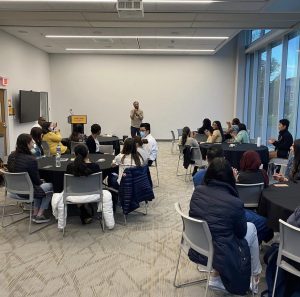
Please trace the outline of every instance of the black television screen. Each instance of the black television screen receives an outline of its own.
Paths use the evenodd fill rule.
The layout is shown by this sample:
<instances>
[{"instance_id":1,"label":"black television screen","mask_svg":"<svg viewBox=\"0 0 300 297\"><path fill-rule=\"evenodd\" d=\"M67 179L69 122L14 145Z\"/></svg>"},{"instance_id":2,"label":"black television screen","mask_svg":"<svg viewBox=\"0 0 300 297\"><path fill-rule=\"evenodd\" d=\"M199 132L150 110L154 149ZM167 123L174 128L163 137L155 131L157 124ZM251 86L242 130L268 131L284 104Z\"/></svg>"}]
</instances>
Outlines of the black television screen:
<instances>
[{"instance_id":1,"label":"black television screen","mask_svg":"<svg viewBox=\"0 0 300 297\"><path fill-rule=\"evenodd\" d=\"M20 123L23 123L37 121L40 115L40 92L28 91L20 90L19 102L20 116Z\"/></svg>"}]
</instances>

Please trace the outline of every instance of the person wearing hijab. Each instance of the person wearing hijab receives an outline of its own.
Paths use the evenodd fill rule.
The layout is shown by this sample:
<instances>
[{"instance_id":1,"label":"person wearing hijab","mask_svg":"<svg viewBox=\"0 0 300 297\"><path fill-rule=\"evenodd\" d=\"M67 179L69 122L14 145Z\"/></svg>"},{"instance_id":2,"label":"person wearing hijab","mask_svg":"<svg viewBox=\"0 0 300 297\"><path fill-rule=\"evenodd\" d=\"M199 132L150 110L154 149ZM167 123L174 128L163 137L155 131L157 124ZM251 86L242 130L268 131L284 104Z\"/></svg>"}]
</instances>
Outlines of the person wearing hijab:
<instances>
[{"instance_id":1,"label":"person wearing hijab","mask_svg":"<svg viewBox=\"0 0 300 297\"><path fill-rule=\"evenodd\" d=\"M266 188L269 184L269 179L267 174L265 170L264 169L260 169L261 165L262 165L260 157L258 153L254 151L245 151L240 161L240 170L237 177L237 182L243 184L250 184L261 183L263 182Z\"/></svg>"}]
</instances>

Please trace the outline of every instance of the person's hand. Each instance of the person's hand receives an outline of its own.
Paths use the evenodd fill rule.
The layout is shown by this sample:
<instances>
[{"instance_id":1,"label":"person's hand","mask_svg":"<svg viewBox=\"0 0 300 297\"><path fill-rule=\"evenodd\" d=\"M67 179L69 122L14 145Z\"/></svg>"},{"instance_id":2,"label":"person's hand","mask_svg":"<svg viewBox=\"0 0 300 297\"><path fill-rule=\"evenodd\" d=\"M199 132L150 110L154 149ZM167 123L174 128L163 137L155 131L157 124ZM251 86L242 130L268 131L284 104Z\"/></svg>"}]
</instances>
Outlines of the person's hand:
<instances>
[{"instance_id":1,"label":"person's hand","mask_svg":"<svg viewBox=\"0 0 300 297\"><path fill-rule=\"evenodd\" d=\"M238 170L237 169L232 167L233 174L236 180L238 180Z\"/></svg>"},{"instance_id":2,"label":"person's hand","mask_svg":"<svg viewBox=\"0 0 300 297\"><path fill-rule=\"evenodd\" d=\"M273 174L273 179L277 181L282 182L287 181L287 179L280 173L277 173Z\"/></svg>"},{"instance_id":3,"label":"person's hand","mask_svg":"<svg viewBox=\"0 0 300 297\"><path fill-rule=\"evenodd\" d=\"M277 139L271 138L268 140L268 143L273 144L276 140Z\"/></svg>"}]
</instances>

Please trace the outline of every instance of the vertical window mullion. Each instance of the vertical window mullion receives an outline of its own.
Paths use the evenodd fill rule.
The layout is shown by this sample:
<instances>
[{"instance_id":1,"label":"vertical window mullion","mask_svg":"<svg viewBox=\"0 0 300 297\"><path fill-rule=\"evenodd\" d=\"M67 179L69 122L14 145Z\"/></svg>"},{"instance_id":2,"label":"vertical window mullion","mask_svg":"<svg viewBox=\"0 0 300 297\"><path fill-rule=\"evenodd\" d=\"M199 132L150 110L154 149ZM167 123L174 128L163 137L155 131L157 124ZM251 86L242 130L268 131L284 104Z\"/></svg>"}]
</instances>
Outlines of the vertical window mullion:
<instances>
[{"instance_id":1,"label":"vertical window mullion","mask_svg":"<svg viewBox=\"0 0 300 297\"><path fill-rule=\"evenodd\" d=\"M250 55L247 55L246 61L246 65L245 82L245 86L244 103L244 110L243 121L247 126L250 130L250 127L248 127L248 103L251 98L249 98L249 90L250 74L250 64L251 60Z\"/></svg>"},{"instance_id":2,"label":"vertical window mullion","mask_svg":"<svg viewBox=\"0 0 300 297\"><path fill-rule=\"evenodd\" d=\"M250 137L253 138L255 137L255 123L256 111L257 97L257 93L258 75L258 70L259 58L259 54L257 50L254 54L253 67L253 78L252 76L253 82L252 98L251 115L251 120L250 133Z\"/></svg>"}]
</instances>

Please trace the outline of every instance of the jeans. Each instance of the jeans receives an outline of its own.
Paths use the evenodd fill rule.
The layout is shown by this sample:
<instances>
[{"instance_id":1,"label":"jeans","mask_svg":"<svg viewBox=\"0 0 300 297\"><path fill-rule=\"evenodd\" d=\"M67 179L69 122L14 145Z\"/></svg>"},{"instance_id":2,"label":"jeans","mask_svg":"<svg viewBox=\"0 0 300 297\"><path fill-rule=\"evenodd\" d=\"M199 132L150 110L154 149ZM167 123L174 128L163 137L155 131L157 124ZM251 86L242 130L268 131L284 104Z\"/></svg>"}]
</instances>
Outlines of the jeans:
<instances>
[{"instance_id":1,"label":"jeans","mask_svg":"<svg viewBox=\"0 0 300 297\"><path fill-rule=\"evenodd\" d=\"M261 216L255 212L247 209L245 209L245 214L247 222L250 222L254 224L256 228L257 232L257 235L259 243L263 242L261 241L267 242L271 240L274 236L274 234L273 230L268 227L267 224L267 220L265 217Z\"/></svg>"},{"instance_id":2,"label":"jeans","mask_svg":"<svg viewBox=\"0 0 300 297\"><path fill-rule=\"evenodd\" d=\"M247 232L245 238L247 240L250 251L251 259L251 274L253 275L257 275L262 272L262 267L260 262L259 253L259 246L258 241L256 228L254 224L249 222L247 222Z\"/></svg>"},{"instance_id":3,"label":"jeans","mask_svg":"<svg viewBox=\"0 0 300 297\"><path fill-rule=\"evenodd\" d=\"M34 208L41 209L48 209L49 204L51 200L53 193L53 185L50 183L44 183L40 185L40 186L46 194L46 197L38 199L35 198L34 201Z\"/></svg>"},{"instance_id":4,"label":"jeans","mask_svg":"<svg viewBox=\"0 0 300 297\"><path fill-rule=\"evenodd\" d=\"M140 136L140 132L139 128L138 128L131 126L131 136L132 138L137 135L138 136Z\"/></svg>"}]
</instances>

